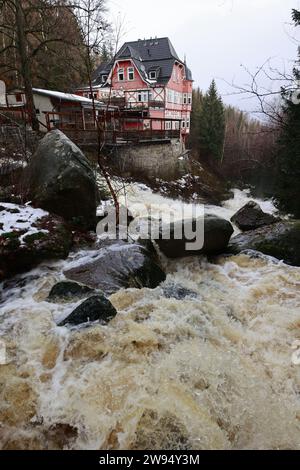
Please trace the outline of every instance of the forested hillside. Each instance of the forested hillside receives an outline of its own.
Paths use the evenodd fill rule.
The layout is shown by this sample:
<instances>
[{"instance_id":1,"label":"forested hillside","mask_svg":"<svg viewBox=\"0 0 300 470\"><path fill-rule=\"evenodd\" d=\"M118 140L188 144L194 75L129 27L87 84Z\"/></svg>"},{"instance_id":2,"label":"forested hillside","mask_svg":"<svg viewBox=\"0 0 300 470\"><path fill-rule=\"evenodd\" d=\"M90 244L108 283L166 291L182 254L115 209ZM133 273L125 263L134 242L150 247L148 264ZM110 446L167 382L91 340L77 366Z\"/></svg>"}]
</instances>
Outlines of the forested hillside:
<instances>
[{"instance_id":1,"label":"forested hillside","mask_svg":"<svg viewBox=\"0 0 300 470\"><path fill-rule=\"evenodd\" d=\"M22 59L30 63L31 80L35 87L40 87L68 91L80 83L85 74L84 64L79 51L83 44L79 31L77 20L66 1L56 2L36 0L28 1L13 1L1 0L0 5L0 39L2 47L0 71L1 75L10 87L23 86ZM21 29L25 30L23 39L25 51L21 53L22 42L20 36Z\"/></svg>"},{"instance_id":2,"label":"forested hillside","mask_svg":"<svg viewBox=\"0 0 300 470\"><path fill-rule=\"evenodd\" d=\"M258 92L258 74L252 76L252 86L247 89L241 88L241 93L246 93L257 99L257 104L261 115L261 119L254 118L250 115L234 107L225 105L218 93L214 80L205 94L199 88L193 91L193 107L191 123L191 134L189 142L193 154L199 159L208 163L221 173L225 178L232 182L249 183L262 194L275 197L279 208L294 215L299 217L300 197L299 183L300 173L300 145L299 122L300 118L299 93L298 85L300 77L299 66L300 59L299 54L291 75L278 74L272 81L279 80L285 84L277 92L271 91ZM293 9L292 18L296 27L300 27L300 12ZM266 75L269 71L263 71Z\"/></svg>"}]
</instances>

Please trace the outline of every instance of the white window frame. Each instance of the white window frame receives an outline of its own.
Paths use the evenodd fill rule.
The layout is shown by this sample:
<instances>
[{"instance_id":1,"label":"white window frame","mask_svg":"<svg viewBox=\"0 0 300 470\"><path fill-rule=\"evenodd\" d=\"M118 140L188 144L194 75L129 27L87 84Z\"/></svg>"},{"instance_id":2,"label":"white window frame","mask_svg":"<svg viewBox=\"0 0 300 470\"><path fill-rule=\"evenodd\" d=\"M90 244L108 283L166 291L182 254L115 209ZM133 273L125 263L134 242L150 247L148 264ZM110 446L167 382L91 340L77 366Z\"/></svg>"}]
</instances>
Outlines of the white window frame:
<instances>
[{"instance_id":1,"label":"white window frame","mask_svg":"<svg viewBox=\"0 0 300 470\"><path fill-rule=\"evenodd\" d=\"M190 92L188 95L188 105L191 105L192 103L192 95Z\"/></svg>"},{"instance_id":2,"label":"white window frame","mask_svg":"<svg viewBox=\"0 0 300 470\"><path fill-rule=\"evenodd\" d=\"M134 67L128 67L127 71L127 75L128 81L134 81L135 79L135 72ZM130 78L130 76L132 73L132 78Z\"/></svg>"},{"instance_id":3,"label":"white window frame","mask_svg":"<svg viewBox=\"0 0 300 470\"><path fill-rule=\"evenodd\" d=\"M170 121L166 121L165 126L166 130L172 130L172 122Z\"/></svg>"},{"instance_id":4,"label":"white window frame","mask_svg":"<svg viewBox=\"0 0 300 470\"><path fill-rule=\"evenodd\" d=\"M108 75L102 75L102 77L101 82L104 83L107 81L108 77Z\"/></svg>"},{"instance_id":5,"label":"white window frame","mask_svg":"<svg viewBox=\"0 0 300 470\"><path fill-rule=\"evenodd\" d=\"M149 94L149 92L144 90L140 90L142 91L138 91L137 95L137 99L139 103L148 103L149 99L150 99Z\"/></svg>"},{"instance_id":6,"label":"white window frame","mask_svg":"<svg viewBox=\"0 0 300 470\"><path fill-rule=\"evenodd\" d=\"M118 81L121 82L125 81L125 79L124 68L119 68L118 71ZM123 77L121 80L120 75L124 76Z\"/></svg>"},{"instance_id":7,"label":"white window frame","mask_svg":"<svg viewBox=\"0 0 300 470\"><path fill-rule=\"evenodd\" d=\"M183 93L183 104L186 105L188 104L188 94L187 93Z\"/></svg>"},{"instance_id":8,"label":"white window frame","mask_svg":"<svg viewBox=\"0 0 300 470\"><path fill-rule=\"evenodd\" d=\"M168 89L168 96L167 98L169 103L173 103L174 105L175 99L175 94L174 90L170 89Z\"/></svg>"},{"instance_id":9,"label":"white window frame","mask_svg":"<svg viewBox=\"0 0 300 470\"><path fill-rule=\"evenodd\" d=\"M190 118L187 118L186 121L186 129L190 129Z\"/></svg>"},{"instance_id":10,"label":"white window frame","mask_svg":"<svg viewBox=\"0 0 300 470\"><path fill-rule=\"evenodd\" d=\"M158 79L157 78L157 72L155 71L150 71L149 74L149 79L154 80Z\"/></svg>"}]
</instances>

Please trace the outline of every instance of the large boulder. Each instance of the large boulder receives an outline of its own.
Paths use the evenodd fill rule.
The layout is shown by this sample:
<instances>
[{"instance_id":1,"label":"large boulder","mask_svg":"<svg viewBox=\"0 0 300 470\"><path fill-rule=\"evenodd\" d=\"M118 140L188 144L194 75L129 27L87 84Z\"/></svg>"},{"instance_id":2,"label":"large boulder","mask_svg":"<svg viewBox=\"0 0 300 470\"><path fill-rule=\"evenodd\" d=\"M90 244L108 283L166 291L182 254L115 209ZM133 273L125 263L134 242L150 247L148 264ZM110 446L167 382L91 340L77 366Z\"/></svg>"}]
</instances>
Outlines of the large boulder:
<instances>
[{"instance_id":1,"label":"large boulder","mask_svg":"<svg viewBox=\"0 0 300 470\"><path fill-rule=\"evenodd\" d=\"M77 325L89 322L99 321L103 324L107 324L110 320L116 316L117 312L109 300L103 295L98 294L90 297L77 307L66 319L61 322L58 326L73 325Z\"/></svg>"},{"instance_id":2,"label":"large boulder","mask_svg":"<svg viewBox=\"0 0 300 470\"><path fill-rule=\"evenodd\" d=\"M236 254L246 250L254 250L276 258L282 260L288 264L296 266L300 266L300 220L294 221L282 221L272 225L263 227L255 230L240 234L233 238L230 243L228 248L230 252Z\"/></svg>"},{"instance_id":3,"label":"large boulder","mask_svg":"<svg viewBox=\"0 0 300 470\"><path fill-rule=\"evenodd\" d=\"M106 294L111 294L122 288L140 288L144 287L153 288L157 287L167 277L149 251L144 247L138 244L132 244L121 241L116 241L100 247L99 252L91 261L78 264L74 267L63 272L67 278L84 284L95 289L100 289Z\"/></svg>"},{"instance_id":4,"label":"large boulder","mask_svg":"<svg viewBox=\"0 0 300 470\"><path fill-rule=\"evenodd\" d=\"M232 216L231 220L240 230L245 231L254 230L264 226L273 224L279 221L279 219L270 214L264 212L259 205L254 201L250 201Z\"/></svg>"},{"instance_id":5,"label":"large boulder","mask_svg":"<svg viewBox=\"0 0 300 470\"><path fill-rule=\"evenodd\" d=\"M0 281L13 275L30 269L45 260L67 258L72 244L72 235L65 223L60 217L53 216L42 210L33 208L29 206L24 206L13 204L1 203L0 210Z\"/></svg>"},{"instance_id":6,"label":"large boulder","mask_svg":"<svg viewBox=\"0 0 300 470\"><path fill-rule=\"evenodd\" d=\"M29 196L35 205L62 217L67 221L72 223L84 229L95 229L96 223L97 189L95 176L89 162L78 147L67 137L60 130L53 130L43 138L30 162L26 172L26 181L29 185Z\"/></svg>"},{"instance_id":7,"label":"large boulder","mask_svg":"<svg viewBox=\"0 0 300 470\"><path fill-rule=\"evenodd\" d=\"M166 225L162 225L159 231L159 235L153 238L159 247L163 254L170 258L178 258L188 256L193 256L201 254L217 254L223 252L226 248L234 230L230 222L214 215L205 215L204 218L192 219L181 221L182 220ZM188 228L194 232L198 226L202 228L199 235L203 238L203 245L199 247L197 246L193 249L187 247L188 244L196 240L189 240L185 234L189 231ZM181 239L177 238L179 233L183 233Z\"/></svg>"}]
</instances>

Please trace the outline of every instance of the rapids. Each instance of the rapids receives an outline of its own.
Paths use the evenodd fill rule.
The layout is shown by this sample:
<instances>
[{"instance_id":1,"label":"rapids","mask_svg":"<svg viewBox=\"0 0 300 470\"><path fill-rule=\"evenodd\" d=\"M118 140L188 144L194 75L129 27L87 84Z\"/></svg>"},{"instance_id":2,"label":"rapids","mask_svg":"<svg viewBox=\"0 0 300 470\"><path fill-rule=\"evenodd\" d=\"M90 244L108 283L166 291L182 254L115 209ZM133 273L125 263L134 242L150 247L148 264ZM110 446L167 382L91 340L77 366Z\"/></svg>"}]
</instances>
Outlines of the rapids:
<instances>
[{"instance_id":1,"label":"rapids","mask_svg":"<svg viewBox=\"0 0 300 470\"><path fill-rule=\"evenodd\" d=\"M299 373L300 325L300 268L290 267L269 257L242 255L218 258L212 264L204 256L173 261L161 259L168 274L166 281L156 289L126 289L111 295L110 300L119 312L108 326L93 325L89 328L59 328L55 324L64 318L80 303L55 305L45 301L53 284L63 278L62 270L80 258L92 256L92 251L79 251L62 262L45 263L29 273L2 284L0 325L2 348L6 350L6 363L0 366L0 445L2 449L285 449L300 449L300 377ZM151 206L153 214L167 211L170 205L179 218L182 212L181 203L161 196L140 185L132 185L127 190L126 200L130 210L142 202ZM205 210L228 218L250 198L246 192L236 190L233 198L220 207L208 206ZM275 209L270 201L258 201L264 210L274 213ZM177 287L186 288L186 297L171 296ZM185 203L185 214L192 214L192 206Z\"/></svg>"}]
</instances>

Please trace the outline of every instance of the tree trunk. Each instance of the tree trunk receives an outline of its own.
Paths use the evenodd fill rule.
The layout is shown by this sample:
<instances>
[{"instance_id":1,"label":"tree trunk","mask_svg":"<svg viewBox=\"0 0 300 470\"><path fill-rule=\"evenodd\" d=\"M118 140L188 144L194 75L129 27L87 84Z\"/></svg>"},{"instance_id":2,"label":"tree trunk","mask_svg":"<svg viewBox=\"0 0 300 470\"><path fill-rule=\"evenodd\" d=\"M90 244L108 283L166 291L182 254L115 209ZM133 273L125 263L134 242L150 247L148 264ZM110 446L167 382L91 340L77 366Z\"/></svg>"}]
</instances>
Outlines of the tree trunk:
<instances>
[{"instance_id":1,"label":"tree trunk","mask_svg":"<svg viewBox=\"0 0 300 470\"><path fill-rule=\"evenodd\" d=\"M36 115L33 96L32 85L31 72L29 63L29 59L27 51L26 37L25 30L25 20L24 13L21 1L17 0L15 1L16 15L17 37L17 41L18 51L20 58L21 68L24 85L26 99L26 103L30 121L33 130L38 131L39 129L39 123Z\"/></svg>"}]
</instances>

